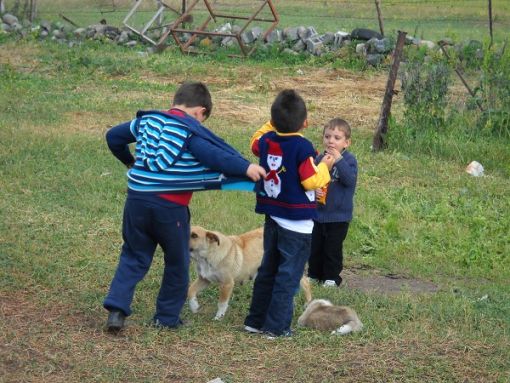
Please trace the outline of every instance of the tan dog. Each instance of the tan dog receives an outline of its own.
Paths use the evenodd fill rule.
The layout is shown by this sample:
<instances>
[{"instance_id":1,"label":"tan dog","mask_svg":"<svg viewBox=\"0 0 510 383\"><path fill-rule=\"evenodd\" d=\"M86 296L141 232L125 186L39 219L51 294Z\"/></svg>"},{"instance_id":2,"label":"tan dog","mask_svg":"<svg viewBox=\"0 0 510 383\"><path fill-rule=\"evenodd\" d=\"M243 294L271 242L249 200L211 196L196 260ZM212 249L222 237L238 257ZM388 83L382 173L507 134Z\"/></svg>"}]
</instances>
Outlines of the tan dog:
<instances>
[{"instance_id":1,"label":"tan dog","mask_svg":"<svg viewBox=\"0 0 510 383\"><path fill-rule=\"evenodd\" d=\"M338 334L343 335L362 330L363 324L359 319L355 311L346 306L334 306L330 301L323 299L315 299L309 304L304 312L298 319L298 325L312 328L322 330L332 331L331 334Z\"/></svg>"},{"instance_id":2,"label":"tan dog","mask_svg":"<svg viewBox=\"0 0 510 383\"><path fill-rule=\"evenodd\" d=\"M190 286L188 292L189 305L192 312L196 313L200 306L197 299L197 295L212 282L219 283L219 297L218 308L215 319L220 319L224 316L236 282L241 283L247 280L254 279L263 257L263 228L256 229L240 235L227 236L215 231L210 231L198 226L192 226L190 240L190 254L195 263L198 277ZM311 302L311 289L307 278L303 276L301 280L301 286L304 290L306 302Z\"/></svg>"}]
</instances>

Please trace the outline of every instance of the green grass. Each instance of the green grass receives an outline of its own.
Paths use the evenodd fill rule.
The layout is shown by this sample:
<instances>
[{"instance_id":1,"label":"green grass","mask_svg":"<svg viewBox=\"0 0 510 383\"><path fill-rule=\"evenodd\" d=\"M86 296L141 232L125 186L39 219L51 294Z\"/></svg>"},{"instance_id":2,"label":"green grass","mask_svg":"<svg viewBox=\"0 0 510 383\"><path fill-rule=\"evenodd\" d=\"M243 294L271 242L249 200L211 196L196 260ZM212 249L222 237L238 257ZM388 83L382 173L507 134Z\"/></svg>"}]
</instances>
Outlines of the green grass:
<instances>
[{"instance_id":1,"label":"green grass","mask_svg":"<svg viewBox=\"0 0 510 383\"><path fill-rule=\"evenodd\" d=\"M296 65L262 57L244 62L223 59L220 66L214 57L184 57L172 50L150 57L137 56L132 50L89 43L71 50L58 44L5 40L0 55L0 311L0 381L96 382L131 381L206 382L218 376L226 382L292 382L469 381L502 382L509 380L510 307L509 182L504 163L496 162L502 144L490 140L480 144L491 161L484 178L474 178L463 172L468 156L453 156L454 148L439 156L419 151L389 149L376 155L370 151L373 127L370 118L355 128L353 150L359 160L359 177L354 218L346 244L346 269L369 275L390 273L435 283L440 290L435 294L417 294L407 291L393 295L370 293L347 288L333 291L314 285L312 294L354 307L366 327L360 334L340 338L310 330L299 330L293 339L269 341L240 332L251 294L251 283L236 287L229 311L222 322L213 321L218 290L213 286L201 295L202 312L193 316L186 306L182 315L193 323L179 331L157 331L145 325L152 316L162 270L162 255L158 252L148 276L138 286L126 333L116 338L102 332L106 314L101 305L116 266L121 243L120 228L125 192L125 169L109 152L103 138L108 127L132 117L136 109L167 108L178 82L191 77L210 84L216 106L208 125L250 158L248 140L284 80L295 81L305 93L314 115L338 114L327 106L331 101L322 92L332 80L323 78L321 83L307 82L295 74L298 68L310 73L335 64L303 61ZM228 233L238 233L262 225L262 217L254 213L254 196L238 192L196 192L191 203L192 222ZM359 85L379 80L376 72L355 73ZM304 132L313 142L319 143L318 129ZM300 293L296 300L296 315L302 311L304 300ZM378 104L382 98L370 99L372 88L361 99ZM338 82L346 81L347 72L339 72ZM469 143L460 141L457 148L461 153Z\"/></svg>"}]
</instances>

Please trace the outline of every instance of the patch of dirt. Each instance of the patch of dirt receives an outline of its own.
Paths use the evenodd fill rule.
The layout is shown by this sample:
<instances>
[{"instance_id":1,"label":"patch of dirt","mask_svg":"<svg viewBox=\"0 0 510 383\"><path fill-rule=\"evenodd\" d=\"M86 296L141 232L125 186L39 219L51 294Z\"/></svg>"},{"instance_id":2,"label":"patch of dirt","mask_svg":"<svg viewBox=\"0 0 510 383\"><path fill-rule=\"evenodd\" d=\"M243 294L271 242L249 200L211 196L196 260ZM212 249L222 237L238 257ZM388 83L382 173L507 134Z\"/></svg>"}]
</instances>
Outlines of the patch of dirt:
<instances>
[{"instance_id":1,"label":"patch of dirt","mask_svg":"<svg viewBox=\"0 0 510 383\"><path fill-rule=\"evenodd\" d=\"M41 50L40 48L32 44L27 44L9 43L4 45L2 49L0 49L0 64L14 67L17 70L24 73L30 73L38 66L39 62L37 58Z\"/></svg>"},{"instance_id":2,"label":"patch of dirt","mask_svg":"<svg viewBox=\"0 0 510 383\"><path fill-rule=\"evenodd\" d=\"M245 123L257 125L254 121L265 121L268 117L269 109L272 98L280 91L287 88L299 90L307 103L310 126L319 126L335 116L341 116L349 121L353 127L370 130L375 128L378 117L387 79L387 74L383 73L375 75L360 75L346 70L326 68L304 68L300 73L290 74L281 69L281 76L276 75L270 78L246 82L246 78L258 78L251 68L238 68L237 72L236 81L232 81L217 94L213 96L218 115L223 118L231 116L235 121L240 119ZM244 99L238 95L249 95L256 97L255 104L252 100ZM214 83L215 79L206 77L205 83ZM248 111L244 120L240 111ZM398 104L398 96L394 96L394 102ZM261 94L262 98L256 96Z\"/></svg>"},{"instance_id":3,"label":"patch of dirt","mask_svg":"<svg viewBox=\"0 0 510 383\"><path fill-rule=\"evenodd\" d=\"M427 293L434 293L439 290L438 286L431 282L417 279L408 278L394 274L382 274L376 270L347 269L342 272L343 282L346 288L351 289L360 290L364 292L372 292L391 295L405 292L409 292L414 294Z\"/></svg>"},{"instance_id":4,"label":"patch of dirt","mask_svg":"<svg viewBox=\"0 0 510 383\"><path fill-rule=\"evenodd\" d=\"M240 66L229 70L230 75L220 76L216 74L195 78L210 86L214 104L213 115L215 119L232 121L234 125L249 126L258 126L268 119L271 101L279 91L290 88L298 90L307 103L310 126L320 126L333 117L340 116L348 120L357 129L374 129L378 119L387 79L387 72L374 74L364 73L360 74L342 69L304 67L290 74L287 67L273 68L270 76L261 69L248 66ZM139 76L147 83L170 84L175 83L175 77L145 72ZM169 100L174 96L165 92L160 94L152 94L151 98ZM396 106L399 102L401 97L397 94L392 101ZM396 90L400 92L400 81L397 81Z\"/></svg>"}]
</instances>

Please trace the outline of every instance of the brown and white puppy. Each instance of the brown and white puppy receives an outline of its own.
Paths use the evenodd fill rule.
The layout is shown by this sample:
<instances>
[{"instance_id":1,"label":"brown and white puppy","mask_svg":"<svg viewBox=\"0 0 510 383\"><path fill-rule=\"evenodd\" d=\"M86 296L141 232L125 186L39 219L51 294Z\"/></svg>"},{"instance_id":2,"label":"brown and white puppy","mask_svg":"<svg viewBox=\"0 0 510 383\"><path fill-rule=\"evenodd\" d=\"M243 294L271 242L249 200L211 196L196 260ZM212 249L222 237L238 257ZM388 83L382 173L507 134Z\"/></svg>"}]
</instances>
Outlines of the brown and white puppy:
<instances>
[{"instance_id":1,"label":"brown and white puppy","mask_svg":"<svg viewBox=\"0 0 510 383\"><path fill-rule=\"evenodd\" d=\"M338 334L343 335L362 330L363 325L354 310L346 306L335 306L330 301L323 299L316 299L309 303L309 304L303 313L298 319L298 325L315 329L322 330L331 331L331 334Z\"/></svg>"},{"instance_id":2,"label":"brown and white puppy","mask_svg":"<svg viewBox=\"0 0 510 383\"><path fill-rule=\"evenodd\" d=\"M254 279L263 257L263 228L259 228L240 235L227 236L217 231L209 231L199 226L192 226L190 240L190 251L191 257L195 262L198 277L190 286L188 290L188 303L192 312L196 313L200 306L197 299L197 295L212 282L219 284L219 297L218 308L215 319L221 319L225 314L235 283L241 283L247 280ZM304 290L306 302L311 302L311 289L307 278L303 276L301 280L301 286Z\"/></svg>"}]
</instances>

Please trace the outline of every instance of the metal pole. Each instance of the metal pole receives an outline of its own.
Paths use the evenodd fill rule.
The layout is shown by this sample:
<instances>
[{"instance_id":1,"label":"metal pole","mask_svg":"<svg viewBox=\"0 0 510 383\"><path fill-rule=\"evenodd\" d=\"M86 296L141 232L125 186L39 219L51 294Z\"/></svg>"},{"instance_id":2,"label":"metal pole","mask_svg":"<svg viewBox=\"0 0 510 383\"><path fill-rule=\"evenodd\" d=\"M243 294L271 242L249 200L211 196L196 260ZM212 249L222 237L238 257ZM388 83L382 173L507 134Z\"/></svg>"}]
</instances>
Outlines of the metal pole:
<instances>
[{"instance_id":1,"label":"metal pole","mask_svg":"<svg viewBox=\"0 0 510 383\"><path fill-rule=\"evenodd\" d=\"M385 143L384 139L388 128L388 121L391 111L392 98L394 93L394 87L405 41L406 32L399 31L396 46L393 55L393 62L390 71L386 87L378 123L373 139L372 151L377 151L381 150L385 147Z\"/></svg>"}]
</instances>

